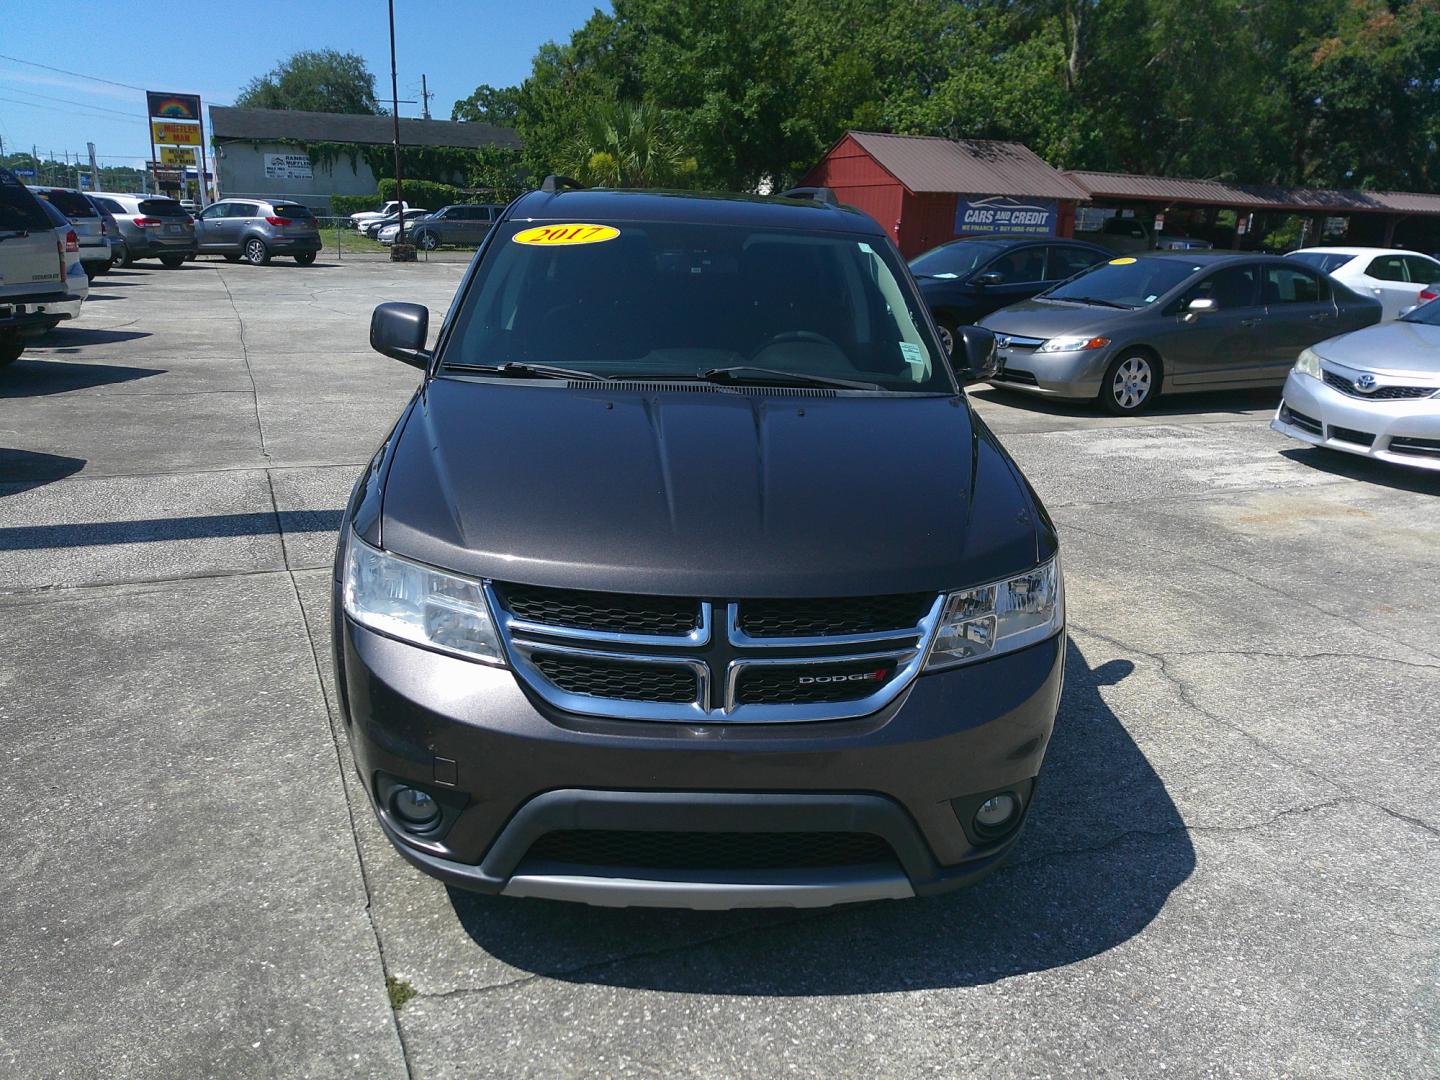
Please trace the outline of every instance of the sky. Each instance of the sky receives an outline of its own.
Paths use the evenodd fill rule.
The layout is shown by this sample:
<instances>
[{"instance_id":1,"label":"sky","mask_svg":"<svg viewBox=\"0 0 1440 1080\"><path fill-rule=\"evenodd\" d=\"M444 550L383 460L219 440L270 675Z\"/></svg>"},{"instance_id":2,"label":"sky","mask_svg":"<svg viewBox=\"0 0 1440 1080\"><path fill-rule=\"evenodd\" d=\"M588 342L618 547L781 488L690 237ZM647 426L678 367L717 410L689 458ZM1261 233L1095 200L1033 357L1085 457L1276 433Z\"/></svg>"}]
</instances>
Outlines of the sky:
<instances>
[{"instance_id":1,"label":"sky","mask_svg":"<svg viewBox=\"0 0 1440 1080\"><path fill-rule=\"evenodd\" d=\"M386 0L248 0L244 4L166 6L129 0L88 0L85 19L59 18L50 3L7 3L0 38L0 136L6 153L34 145L42 156L86 155L86 141L94 141L101 165L139 165L149 158L144 89L201 95L203 106L231 104L242 86L296 51L327 48L360 54L376 77L380 98L390 96L388 19ZM478 84L513 85L527 77L535 50L547 40L565 41L606 0L395 0L399 94L402 116L420 116L421 74L428 79L433 117L448 119L453 101L468 96Z\"/></svg>"}]
</instances>

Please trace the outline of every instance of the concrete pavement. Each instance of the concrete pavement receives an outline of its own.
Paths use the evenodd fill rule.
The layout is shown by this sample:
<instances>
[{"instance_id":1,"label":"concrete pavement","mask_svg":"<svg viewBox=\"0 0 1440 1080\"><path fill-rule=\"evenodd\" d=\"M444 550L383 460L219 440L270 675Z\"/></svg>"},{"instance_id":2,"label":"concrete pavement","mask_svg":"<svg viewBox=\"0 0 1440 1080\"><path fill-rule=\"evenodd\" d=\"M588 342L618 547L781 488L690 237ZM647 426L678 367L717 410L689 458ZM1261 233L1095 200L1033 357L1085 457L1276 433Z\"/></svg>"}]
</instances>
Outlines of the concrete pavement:
<instances>
[{"instance_id":1,"label":"concrete pavement","mask_svg":"<svg viewBox=\"0 0 1440 1080\"><path fill-rule=\"evenodd\" d=\"M323 261L310 268L196 262L174 272L144 267L98 279L82 316L0 375L0 793L14 818L1 833L0 1074L19 1076L868 1075L1386 1077L1433 1075L1440 1060L1440 848L1434 703L1440 693L1440 481L1293 446L1266 429L1274 394L1170 399L1152 416L1122 420L982 389L971 396L1040 491L1063 534L1072 634L1064 704L1031 825L1012 864L968 893L805 914L618 911L452 894L391 852L353 779L328 667L328 568L338 516L353 479L415 385L415 372L366 348L369 309L388 298L428 303L436 326L464 267ZM417 992L397 1011L387 1000L386 976Z\"/></svg>"}]
</instances>

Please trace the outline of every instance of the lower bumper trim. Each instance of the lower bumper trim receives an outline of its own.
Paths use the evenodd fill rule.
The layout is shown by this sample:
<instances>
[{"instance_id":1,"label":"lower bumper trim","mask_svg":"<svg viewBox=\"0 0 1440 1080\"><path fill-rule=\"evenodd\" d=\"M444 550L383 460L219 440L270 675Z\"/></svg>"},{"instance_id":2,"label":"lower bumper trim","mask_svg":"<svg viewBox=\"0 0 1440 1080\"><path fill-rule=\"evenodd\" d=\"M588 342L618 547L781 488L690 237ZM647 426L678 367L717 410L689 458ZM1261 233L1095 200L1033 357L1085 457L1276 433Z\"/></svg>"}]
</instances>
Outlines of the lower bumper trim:
<instances>
[{"instance_id":1,"label":"lower bumper trim","mask_svg":"<svg viewBox=\"0 0 1440 1080\"><path fill-rule=\"evenodd\" d=\"M704 910L724 910L742 908L803 908L914 897L914 890L905 875L894 869L879 866L874 868L850 867L844 870L804 871L747 876L747 880L678 880L522 872L512 876L502 891L505 896L569 901L607 907L671 907Z\"/></svg>"}]
</instances>

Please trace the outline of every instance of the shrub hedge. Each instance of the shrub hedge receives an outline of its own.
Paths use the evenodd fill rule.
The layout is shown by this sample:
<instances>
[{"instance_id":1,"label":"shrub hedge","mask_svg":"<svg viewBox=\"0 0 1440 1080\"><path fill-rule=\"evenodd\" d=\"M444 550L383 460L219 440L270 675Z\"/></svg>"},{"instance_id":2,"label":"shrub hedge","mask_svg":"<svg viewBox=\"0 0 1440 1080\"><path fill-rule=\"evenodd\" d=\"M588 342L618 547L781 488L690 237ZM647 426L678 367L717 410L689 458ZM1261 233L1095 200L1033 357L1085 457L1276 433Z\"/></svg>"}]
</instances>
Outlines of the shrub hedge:
<instances>
[{"instance_id":1,"label":"shrub hedge","mask_svg":"<svg viewBox=\"0 0 1440 1080\"><path fill-rule=\"evenodd\" d=\"M462 203L472 201L461 189L448 184L422 180L404 180L402 185L404 200L411 206L435 210L452 203ZM380 178L379 183L379 193L381 201L387 201L395 198L395 183L393 178Z\"/></svg>"}]
</instances>

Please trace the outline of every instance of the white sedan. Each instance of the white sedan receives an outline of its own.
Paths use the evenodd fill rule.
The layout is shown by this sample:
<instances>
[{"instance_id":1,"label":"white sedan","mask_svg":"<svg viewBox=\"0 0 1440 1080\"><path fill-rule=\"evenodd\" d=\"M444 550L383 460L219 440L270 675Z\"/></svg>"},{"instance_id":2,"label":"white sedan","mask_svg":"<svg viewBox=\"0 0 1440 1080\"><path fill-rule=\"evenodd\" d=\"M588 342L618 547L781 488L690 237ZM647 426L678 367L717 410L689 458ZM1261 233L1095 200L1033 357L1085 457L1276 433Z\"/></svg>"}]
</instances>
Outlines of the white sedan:
<instances>
[{"instance_id":1,"label":"white sedan","mask_svg":"<svg viewBox=\"0 0 1440 1080\"><path fill-rule=\"evenodd\" d=\"M1271 428L1305 443L1417 468L1440 471L1440 300L1435 300L1400 318L1323 341L1304 350L1285 383L1282 401Z\"/></svg>"},{"instance_id":2,"label":"white sedan","mask_svg":"<svg viewBox=\"0 0 1440 1080\"><path fill-rule=\"evenodd\" d=\"M1368 247L1318 247L1298 250L1289 255L1331 276L1361 294L1379 299L1383 308L1382 319L1397 319L1404 310L1415 305L1422 290L1429 284L1440 280L1440 262L1426 255L1411 251Z\"/></svg>"}]
</instances>

